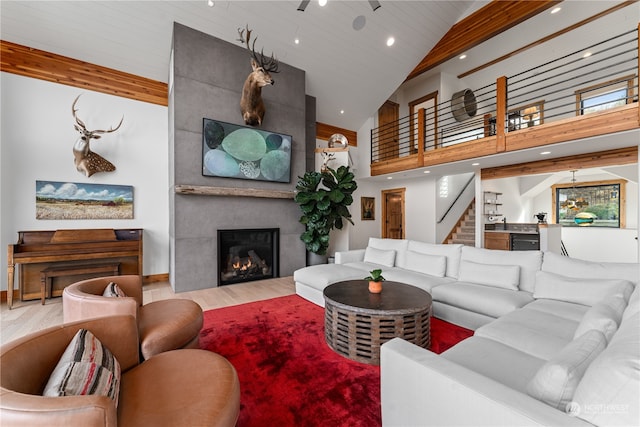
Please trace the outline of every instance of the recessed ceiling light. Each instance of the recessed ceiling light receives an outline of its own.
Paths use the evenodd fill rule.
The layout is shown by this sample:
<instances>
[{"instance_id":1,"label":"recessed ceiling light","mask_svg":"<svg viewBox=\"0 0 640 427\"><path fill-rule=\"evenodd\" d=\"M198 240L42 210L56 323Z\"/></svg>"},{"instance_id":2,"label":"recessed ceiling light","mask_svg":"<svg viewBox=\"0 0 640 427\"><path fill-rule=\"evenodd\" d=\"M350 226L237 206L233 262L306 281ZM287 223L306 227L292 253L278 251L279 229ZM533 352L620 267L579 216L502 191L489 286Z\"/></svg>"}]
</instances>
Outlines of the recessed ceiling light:
<instances>
[{"instance_id":1,"label":"recessed ceiling light","mask_svg":"<svg viewBox=\"0 0 640 427\"><path fill-rule=\"evenodd\" d=\"M389 180L390 180L394 178L390 176L386 178L388 179Z\"/></svg>"},{"instance_id":2,"label":"recessed ceiling light","mask_svg":"<svg viewBox=\"0 0 640 427\"><path fill-rule=\"evenodd\" d=\"M296 37L294 40L295 45L296 44L299 44L300 42L299 38Z\"/></svg>"},{"instance_id":3,"label":"recessed ceiling light","mask_svg":"<svg viewBox=\"0 0 640 427\"><path fill-rule=\"evenodd\" d=\"M473 165L471 166L477 166L481 163L476 162L471 164Z\"/></svg>"},{"instance_id":4,"label":"recessed ceiling light","mask_svg":"<svg viewBox=\"0 0 640 427\"><path fill-rule=\"evenodd\" d=\"M426 170L422 173L427 174L431 173L430 172L429 170Z\"/></svg>"},{"instance_id":5,"label":"recessed ceiling light","mask_svg":"<svg viewBox=\"0 0 640 427\"><path fill-rule=\"evenodd\" d=\"M215 4L216 3L212 0L208 0L207 3L209 7L213 7Z\"/></svg>"},{"instance_id":6,"label":"recessed ceiling light","mask_svg":"<svg viewBox=\"0 0 640 427\"><path fill-rule=\"evenodd\" d=\"M554 14L558 12L563 8L560 7L557 7L553 8L550 12L550 14Z\"/></svg>"},{"instance_id":7,"label":"recessed ceiling light","mask_svg":"<svg viewBox=\"0 0 640 427\"><path fill-rule=\"evenodd\" d=\"M394 37L389 37L386 42L386 45L389 47L394 45L395 41Z\"/></svg>"},{"instance_id":8,"label":"recessed ceiling light","mask_svg":"<svg viewBox=\"0 0 640 427\"><path fill-rule=\"evenodd\" d=\"M586 52L583 54L583 58L587 58L591 56L593 54L590 52Z\"/></svg>"},{"instance_id":9,"label":"recessed ceiling light","mask_svg":"<svg viewBox=\"0 0 640 427\"><path fill-rule=\"evenodd\" d=\"M539 154L543 155L547 155L551 153L550 151L544 151Z\"/></svg>"},{"instance_id":10,"label":"recessed ceiling light","mask_svg":"<svg viewBox=\"0 0 640 427\"><path fill-rule=\"evenodd\" d=\"M344 110L340 110L340 114L344 114Z\"/></svg>"},{"instance_id":11,"label":"recessed ceiling light","mask_svg":"<svg viewBox=\"0 0 640 427\"><path fill-rule=\"evenodd\" d=\"M463 54L459 56L459 60L460 58L461 60L466 58L468 56L465 54Z\"/></svg>"},{"instance_id":12,"label":"recessed ceiling light","mask_svg":"<svg viewBox=\"0 0 640 427\"><path fill-rule=\"evenodd\" d=\"M319 6L323 7L327 4L327 0L318 0L318 2Z\"/></svg>"}]
</instances>

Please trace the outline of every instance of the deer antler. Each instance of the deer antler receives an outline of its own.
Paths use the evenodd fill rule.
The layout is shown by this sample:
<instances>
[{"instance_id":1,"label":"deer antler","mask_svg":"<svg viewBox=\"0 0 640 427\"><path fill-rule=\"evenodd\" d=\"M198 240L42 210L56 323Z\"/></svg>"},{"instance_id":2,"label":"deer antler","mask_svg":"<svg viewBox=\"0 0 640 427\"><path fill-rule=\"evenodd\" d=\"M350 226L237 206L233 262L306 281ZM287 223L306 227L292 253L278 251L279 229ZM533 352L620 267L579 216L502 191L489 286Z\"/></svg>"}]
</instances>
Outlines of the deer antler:
<instances>
[{"instance_id":1,"label":"deer antler","mask_svg":"<svg viewBox=\"0 0 640 427\"><path fill-rule=\"evenodd\" d=\"M248 24L245 29L238 28L239 37L238 41L245 44L247 49L251 52L252 58L266 71L270 73L278 73L278 67L279 63L272 53L268 59L264 54L263 48L260 53L259 58L255 48L255 44L257 40L257 36L253 41L251 45L250 44L251 34L252 30L248 29ZM246 36L244 35L246 30Z\"/></svg>"},{"instance_id":2,"label":"deer antler","mask_svg":"<svg viewBox=\"0 0 640 427\"><path fill-rule=\"evenodd\" d=\"M90 138L99 139L101 135L96 135L99 134L110 133L119 129L119 128L123 122L124 116L121 119L119 123L115 128L111 127L110 129L106 130L101 130L99 129L91 131L88 131L85 124L76 114L78 110L75 106L81 94L75 98L75 99L72 105L72 114L78 126L74 126L77 130L85 134L90 135Z\"/></svg>"}]
</instances>

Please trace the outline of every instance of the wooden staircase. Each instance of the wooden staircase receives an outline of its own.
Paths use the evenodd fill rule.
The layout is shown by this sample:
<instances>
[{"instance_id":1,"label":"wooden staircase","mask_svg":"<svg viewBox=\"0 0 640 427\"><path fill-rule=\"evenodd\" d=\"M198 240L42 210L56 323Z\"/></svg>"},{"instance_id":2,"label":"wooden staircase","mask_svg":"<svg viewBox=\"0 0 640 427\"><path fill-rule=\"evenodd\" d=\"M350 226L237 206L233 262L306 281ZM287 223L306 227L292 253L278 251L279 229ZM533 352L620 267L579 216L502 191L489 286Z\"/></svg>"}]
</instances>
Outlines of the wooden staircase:
<instances>
[{"instance_id":1,"label":"wooden staircase","mask_svg":"<svg viewBox=\"0 0 640 427\"><path fill-rule=\"evenodd\" d=\"M447 237L444 242L448 244L462 244L468 246L475 246L475 199L474 199L453 228Z\"/></svg>"}]
</instances>

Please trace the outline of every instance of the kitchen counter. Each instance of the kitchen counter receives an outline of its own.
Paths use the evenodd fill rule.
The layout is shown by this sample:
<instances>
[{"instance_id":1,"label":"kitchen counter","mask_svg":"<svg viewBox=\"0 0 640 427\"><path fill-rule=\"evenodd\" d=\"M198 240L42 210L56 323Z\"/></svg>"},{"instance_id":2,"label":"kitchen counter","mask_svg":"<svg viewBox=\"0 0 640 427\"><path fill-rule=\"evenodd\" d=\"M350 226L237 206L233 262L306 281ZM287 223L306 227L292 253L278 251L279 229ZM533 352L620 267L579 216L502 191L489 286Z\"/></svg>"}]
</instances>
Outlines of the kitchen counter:
<instances>
[{"instance_id":1,"label":"kitchen counter","mask_svg":"<svg viewBox=\"0 0 640 427\"><path fill-rule=\"evenodd\" d=\"M485 224L485 232L507 233L528 234L539 234L538 225L537 223L494 223L490 224Z\"/></svg>"}]
</instances>

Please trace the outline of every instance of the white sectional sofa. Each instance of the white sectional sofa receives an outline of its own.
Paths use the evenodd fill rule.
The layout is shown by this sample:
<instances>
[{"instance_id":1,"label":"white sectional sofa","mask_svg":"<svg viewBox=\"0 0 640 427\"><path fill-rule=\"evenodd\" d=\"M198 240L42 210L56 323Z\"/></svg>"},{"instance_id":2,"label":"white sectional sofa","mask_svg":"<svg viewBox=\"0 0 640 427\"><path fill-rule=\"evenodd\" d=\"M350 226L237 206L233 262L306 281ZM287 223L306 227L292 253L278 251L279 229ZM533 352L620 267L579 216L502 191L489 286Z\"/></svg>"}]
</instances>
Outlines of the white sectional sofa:
<instances>
[{"instance_id":1,"label":"white sectional sofa","mask_svg":"<svg viewBox=\"0 0 640 427\"><path fill-rule=\"evenodd\" d=\"M474 335L439 355L398 338L383 344L381 355L382 417L384 426L521 426L525 425L574 426L640 426L640 293L637 289L640 273L639 264L593 263L538 251L510 252L449 245L437 245L414 241L371 238L367 249L336 253L336 264L313 266L295 271L296 293L323 306L322 290L329 284L342 280L361 279L373 268L382 268L385 279L412 284L430 292L434 300L434 316L474 330Z\"/></svg>"}]
</instances>

